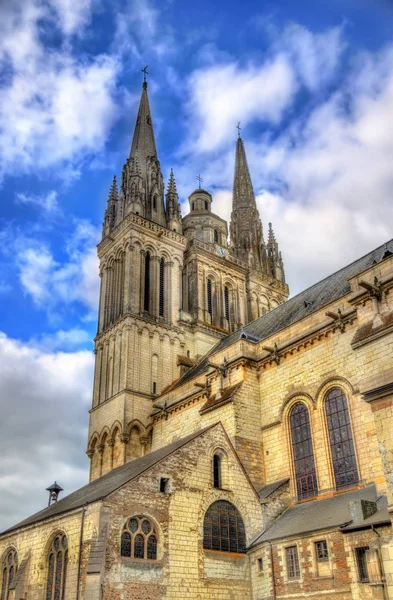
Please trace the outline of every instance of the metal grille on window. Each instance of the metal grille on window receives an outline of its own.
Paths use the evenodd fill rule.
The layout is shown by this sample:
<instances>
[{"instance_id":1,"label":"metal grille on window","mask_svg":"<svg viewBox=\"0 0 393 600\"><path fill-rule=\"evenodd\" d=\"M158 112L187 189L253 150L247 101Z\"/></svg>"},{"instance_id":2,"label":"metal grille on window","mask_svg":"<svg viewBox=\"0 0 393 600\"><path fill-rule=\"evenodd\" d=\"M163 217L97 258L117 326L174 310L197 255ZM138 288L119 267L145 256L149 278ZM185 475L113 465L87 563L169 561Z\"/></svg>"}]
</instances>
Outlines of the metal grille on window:
<instances>
[{"instance_id":1,"label":"metal grille on window","mask_svg":"<svg viewBox=\"0 0 393 600\"><path fill-rule=\"evenodd\" d=\"M124 526L121 538L121 556L133 558L148 559L157 559L157 532L154 523L144 516L140 515L130 518Z\"/></svg>"},{"instance_id":2,"label":"metal grille on window","mask_svg":"<svg viewBox=\"0 0 393 600\"><path fill-rule=\"evenodd\" d=\"M51 546L48 559L48 569L46 593L46 600L64 600L65 596L66 579L68 560L68 544L67 537L62 534L56 536L53 540Z\"/></svg>"},{"instance_id":3,"label":"metal grille on window","mask_svg":"<svg viewBox=\"0 0 393 600\"><path fill-rule=\"evenodd\" d=\"M230 320L229 307L229 289L226 285L224 288L224 295L225 313L225 317L227 320L228 321Z\"/></svg>"},{"instance_id":4,"label":"metal grille on window","mask_svg":"<svg viewBox=\"0 0 393 600\"><path fill-rule=\"evenodd\" d=\"M165 267L164 258L161 258L160 263L160 270L159 291L159 316L164 316L164 287L165 279L164 281Z\"/></svg>"},{"instance_id":5,"label":"metal grille on window","mask_svg":"<svg viewBox=\"0 0 393 600\"><path fill-rule=\"evenodd\" d=\"M297 492L299 500L316 496L318 492L313 448L310 425L309 412L306 406L302 403L298 403L292 409L290 415L290 422L294 462L296 478Z\"/></svg>"},{"instance_id":6,"label":"metal grille on window","mask_svg":"<svg viewBox=\"0 0 393 600\"><path fill-rule=\"evenodd\" d=\"M2 567L2 575L1 596L1 600L7 600L8 596L9 588L17 572L18 568L18 556L16 550L12 549L7 554L4 560Z\"/></svg>"},{"instance_id":7,"label":"metal grille on window","mask_svg":"<svg viewBox=\"0 0 393 600\"><path fill-rule=\"evenodd\" d=\"M359 579L362 582L368 582L369 578L367 560L367 553L369 549L368 547L360 547L355 549L356 551L356 555L358 567Z\"/></svg>"},{"instance_id":8,"label":"metal grille on window","mask_svg":"<svg viewBox=\"0 0 393 600\"><path fill-rule=\"evenodd\" d=\"M321 562L328 561L328 551L326 539L321 541L315 543L315 545L316 557L318 562Z\"/></svg>"},{"instance_id":9,"label":"metal grille on window","mask_svg":"<svg viewBox=\"0 0 393 600\"><path fill-rule=\"evenodd\" d=\"M208 312L212 317L212 283L210 279L208 279L207 282L207 302Z\"/></svg>"},{"instance_id":10,"label":"metal grille on window","mask_svg":"<svg viewBox=\"0 0 393 600\"><path fill-rule=\"evenodd\" d=\"M213 471L214 487L217 488L221 488L221 460L219 455L214 455L213 460Z\"/></svg>"},{"instance_id":11,"label":"metal grille on window","mask_svg":"<svg viewBox=\"0 0 393 600\"><path fill-rule=\"evenodd\" d=\"M334 473L336 486L337 489L357 484L359 480L354 447L350 420L346 396L341 389L337 388L330 391L327 396L325 406Z\"/></svg>"},{"instance_id":12,"label":"metal grille on window","mask_svg":"<svg viewBox=\"0 0 393 600\"><path fill-rule=\"evenodd\" d=\"M206 512L204 520L204 529L203 546L205 549L238 553L245 553L246 549L246 540L244 524L241 515L235 506L228 501L220 500L213 503Z\"/></svg>"},{"instance_id":13,"label":"metal grille on window","mask_svg":"<svg viewBox=\"0 0 393 600\"><path fill-rule=\"evenodd\" d=\"M286 547L286 551L287 573L289 579L300 578L300 569L298 555L297 546Z\"/></svg>"},{"instance_id":14,"label":"metal grille on window","mask_svg":"<svg viewBox=\"0 0 393 600\"><path fill-rule=\"evenodd\" d=\"M147 252L145 258L145 271L144 294L144 310L149 313L150 303L150 262L151 258L149 252Z\"/></svg>"}]
</instances>

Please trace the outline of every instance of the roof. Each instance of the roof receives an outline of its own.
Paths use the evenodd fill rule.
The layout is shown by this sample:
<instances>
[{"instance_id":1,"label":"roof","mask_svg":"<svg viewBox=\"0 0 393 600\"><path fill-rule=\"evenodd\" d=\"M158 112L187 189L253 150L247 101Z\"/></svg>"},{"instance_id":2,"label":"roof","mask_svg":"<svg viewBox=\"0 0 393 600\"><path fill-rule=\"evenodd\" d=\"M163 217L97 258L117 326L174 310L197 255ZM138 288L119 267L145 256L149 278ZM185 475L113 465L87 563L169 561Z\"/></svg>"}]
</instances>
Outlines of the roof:
<instances>
[{"instance_id":1,"label":"roof","mask_svg":"<svg viewBox=\"0 0 393 600\"><path fill-rule=\"evenodd\" d=\"M388 504L386 496L380 496L377 501L377 511L369 517L360 522L350 524L342 528L343 532L349 532L361 529L363 529L378 525L391 524L391 518L388 509Z\"/></svg>"},{"instance_id":2,"label":"roof","mask_svg":"<svg viewBox=\"0 0 393 600\"><path fill-rule=\"evenodd\" d=\"M288 477L283 479L282 479L269 484L263 487L258 493L261 503L264 501L282 486L287 483L288 483L289 479Z\"/></svg>"},{"instance_id":3,"label":"roof","mask_svg":"<svg viewBox=\"0 0 393 600\"><path fill-rule=\"evenodd\" d=\"M202 415L203 414L230 402L235 394L240 388L242 386L242 382L241 382L229 388L222 390L221 394L215 394L211 396L204 405L200 411Z\"/></svg>"},{"instance_id":4,"label":"roof","mask_svg":"<svg viewBox=\"0 0 393 600\"><path fill-rule=\"evenodd\" d=\"M141 98L133 138L130 154L130 157L138 159L138 165L143 176L146 177L146 170L147 158L152 156L157 157L157 154L154 135L152 120L147 91L147 84L145 81L142 88Z\"/></svg>"},{"instance_id":5,"label":"roof","mask_svg":"<svg viewBox=\"0 0 393 600\"><path fill-rule=\"evenodd\" d=\"M41 511L27 518L3 532L1 535L9 533L17 529L35 524L36 523L79 508L83 506L97 501L107 496L128 482L137 477L170 455L215 426L211 426L180 439L167 446L159 449L131 462L112 470L101 477L91 482Z\"/></svg>"},{"instance_id":6,"label":"roof","mask_svg":"<svg viewBox=\"0 0 393 600\"><path fill-rule=\"evenodd\" d=\"M291 507L286 511L266 530L252 542L251 547L263 542L284 538L309 532L332 528L340 528L350 523L349 502L357 500L365 500L376 501L376 489L374 483L363 488L338 494L328 498L315 500L301 503Z\"/></svg>"},{"instance_id":7,"label":"roof","mask_svg":"<svg viewBox=\"0 0 393 600\"><path fill-rule=\"evenodd\" d=\"M238 330L219 341L195 367L191 369L182 376L174 387L178 386L206 371L208 367L209 356L230 346L241 338L250 336L252 341L259 342L269 337L303 318L316 312L324 306L348 294L351 290L349 279L384 259L387 252L393 252L393 239L372 251L312 286Z\"/></svg>"}]
</instances>

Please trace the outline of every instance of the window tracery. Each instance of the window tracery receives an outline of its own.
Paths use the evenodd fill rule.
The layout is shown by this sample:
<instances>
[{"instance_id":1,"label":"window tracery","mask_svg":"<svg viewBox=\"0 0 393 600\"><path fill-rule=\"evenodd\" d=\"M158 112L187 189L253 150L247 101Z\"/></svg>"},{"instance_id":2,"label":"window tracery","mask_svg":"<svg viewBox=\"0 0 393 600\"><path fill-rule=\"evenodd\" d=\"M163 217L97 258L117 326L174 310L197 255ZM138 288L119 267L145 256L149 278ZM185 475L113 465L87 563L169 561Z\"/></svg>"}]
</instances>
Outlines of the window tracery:
<instances>
[{"instance_id":1,"label":"window tracery","mask_svg":"<svg viewBox=\"0 0 393 600\"><path fill-rule=\"evenodd\" d=\"M2 569L2 577L1 596L1 600L7 600L8 596L9 589L14 579L18 569L18 557L17 553L15 549L11 549L7 554L3 562Z\"/></svg>"},{"instance_id":2,"label":"window tracery","mask_svg":"<svg viewBox=\"0 0 393 600\"><path fill-rule=\"evenodd\" d=\"M143 515L138 515L129 519L124 526L121 538L121 556L133 558L150 559L157 560L157 534L156 527L152 521Z\"/></svg>"},{"instance_id":3,"label":"window tracery","mask_svg":"<svg viewBox=\"0 0 393 600\"><path fill-rule=\"evenodd\" d=\"M328 393L325 403L325 407L331 451L336 488L340 489L348 486L357 484L359 480L350 420L346 395L340 388L334 388Z\"/></svg>"},{"instance_id":4,"label":"window tracery","mask_svg":"<svg viewBox=\"0 0 393 600\"><path fill-rule=\"evenodd\" d=\"M68 541L66 535L60 534L54 538L49 552L48 565L48 574L47 581L46 600L64 600L65 596L66 582L68 559Z\"/></svg>"},{"instance_id":5,"label":"window tracery","mask_svg":"<svg viewBox=\"0 0 393 600\"><path fill-rule=\"evenodd\" d=\"M203 546L204 549L214 550L228 552L245 553L246 549L246 540L244 524L241 516L237 508L229 502L224 500L219 500L211 504L205 514L204 521Z\"/></svg>"},{"instance_id":6,"label":"window tracery","mask_svg":"<svg viewBox=\"0 0 393 600\"><path fill-rule=\"evenodd\" d=\"M294 464L298 499L300 500L313 497L317 495L318 491L311 431L309 413L308 408L301 402L299 402L292 407L290 414L290 424Z\"/></svg>"}]
</instances>

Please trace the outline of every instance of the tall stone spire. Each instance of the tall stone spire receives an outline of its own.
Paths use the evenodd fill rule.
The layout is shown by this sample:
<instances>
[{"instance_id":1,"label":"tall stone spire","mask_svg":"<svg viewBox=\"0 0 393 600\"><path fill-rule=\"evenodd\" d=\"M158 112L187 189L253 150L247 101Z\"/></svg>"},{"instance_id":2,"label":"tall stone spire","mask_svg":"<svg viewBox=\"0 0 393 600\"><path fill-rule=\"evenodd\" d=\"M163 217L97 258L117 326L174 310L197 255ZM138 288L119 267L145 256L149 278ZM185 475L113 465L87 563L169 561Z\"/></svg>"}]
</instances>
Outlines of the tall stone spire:
<instances>
[{"instance_id":1,"label":"tall stone spire","mask_svg":"<svg viewBox=\"0 0 393 600\"><path fill-rule=\"evenodd\" d=\"M142 93L131 147L130 158L137 159L139 167L141 170L142 176L146 176L147 162L149 158L153 157L157 160L157 153L151 114L147 91L147 82L144 81L142 89Z\"/></svg>"},{"instance_id":2,"label":"tall stone spire","mask_svg":"<svg viewBox=\"0 0 393 600\"><path fill-rule=\"evenodd\" d=\"M130 154L123 168L121 189L117 223L119 222L131 212L142 216L161 225L166 226L166 217L164 203L164 185L156 148L152 119L147 90L147 82L144 81L133 137Z\"/></svg>"},{"instance_id":3,"label":"tall stone spire","mask_svg":"<svg viewBox=\"0 0 393 600\"><path fill-rule=\"evenodd\" d=\"M182 233L181 218L181 211L178 194L174 177L173 170L171 169L169 181L166 196L166 211L167 227L172 230Z\"/></svg>"},{"instance_id":4,"label":"tall stone spire","mask_svg":"<svg viewBox=\"0 0 393 600\"><path fill-rule=\"evenodd\" d=\"M231 219L230 228L231 244L232 250L236 256L248 264L251 269L256 270L268 271L262 226L256 204L255 197L250 175L243 141L239 135L236 147L236 156Z\"/></svg>"}]
</instances>

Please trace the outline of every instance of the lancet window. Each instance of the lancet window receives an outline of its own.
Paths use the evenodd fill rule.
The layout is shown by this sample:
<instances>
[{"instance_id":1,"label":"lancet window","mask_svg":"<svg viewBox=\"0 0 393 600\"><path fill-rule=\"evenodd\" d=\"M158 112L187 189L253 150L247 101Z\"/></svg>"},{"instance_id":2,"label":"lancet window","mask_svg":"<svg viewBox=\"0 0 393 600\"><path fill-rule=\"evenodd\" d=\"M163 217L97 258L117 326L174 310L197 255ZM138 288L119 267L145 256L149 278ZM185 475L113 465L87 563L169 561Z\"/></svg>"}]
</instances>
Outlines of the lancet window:
<instances>
[{"instance_id":1,"label":"lancet window","mask_svg":"<svg viewBox=\"0 0 393 600\"><path fill-rule=\"evenodd\" d=\"M149 519L143 516L139 515L129 519L124 526L121 538L121 556L125 557L145 559L157 559L157 532L154 523Z\"/></svg>"},{"instance_id":2,"label":"lancet window","mask_svg":"<svg viewBox=\"0 0 393 600\"><path fill-rule=\"evenodd\" d=\"M204 528L203 547L204 549L228 552L245 553L246 549L246 540L244 524L241 516L237 508L229 502L224 500L219 500L211 504L205 514L204 521Z\"/></svg>"},{"instance_id":3,"label":"lancet window","mask_svg":"<svg viewBox=\"0 0 393 600\"><path fill-rule=\"evenodd\" d=\"M212 283L211 279L208 279L207 282L207 308L208 312L212 318L213 312L212 293Z\"/></svg>"},{"instance_id":4,"label":"lancet window","mask_svg":"<svg viewBox=\"0 0 393 600\"><path fill-rule=\"evenodd\" d=\"M68 559L68 543L66 535L57 535L53 540L49 554L48 563L48 570L46 596L46 600L64 600L65 596Z\"/></svg>"},{"instance_id":5,"label":"lancet window","mask_svg":"<svg viewBox=\"0 0 393 600\"><path fill-rule=\"evenodd\" d=\"M144 273L145 277L144 286L144 311L149 312L150 306L150 269L151 257L149 252L147 252L145 256L145 268Z\"/></svg>"},{"instance_id":6,"label":"lancet window","mask_svg":"<svg viewBox=\"0 0 393 600\"><path fill-rule=\"evenodd\" d=\"M213 458L213 483L215 488L221 488L221 457L217 454L215 454Z\"/></svg>"},{"instance_id":7,"label":"lancet window","mask_svg":"<svg viewBox=\"0 0 393 600\"><path fill-rule=\"evenodd\" d=\"M164 315L165 301L164 293L165 285L165 265L164 258L161 258L160 262L159 275L159 316L163 317Z\"/></svg>"},{"instance_id":8,"label":"lancet window","mask_svg":"<svg viewBox=\"0 0 393 600\"><path fill-rule=\"evenodd\" d=\"M17 553L15 549L11 549L7 554L3 562L2 569L2 577L1 596L1 600L7 600L10 587L16 575L18 567L18 557Z\"/></svg>"},{"instance_id":9,"label":"lancet window","mask_svg":"<svg viewBox=\"0 0 393 600\"><path fill-rule=\"evenodd\" d=\"M230 318L229 297L229 290L228 286L224 286L224 299L225 317L228 322L229 322Z\"/></svg>"},{"instance_id":10,"label":"lancet window","mask_svg":"<svg viewBox=\"0 0 393 600\"><path fill-rule=\"evenodd\" d=\"M341 389L335 388L330 391L326 397L325 406L329 437L333 466L336 488L339 489L352 485L357 484L359 480L350 420L346 395Z\"/></svg>"},{"instance_id":11,"label":"lancet window","mask_svg":"<svg viewBox=\"0 0 393 600\"><path fill-rule=\"evenodd\" d=\"M299 402L292 407L290 414L290 423L294 464L298 499L300 500L316 496L318 492L315 464L310 423L309 412L305 404Z\"/></svg>"}]
</instances>

